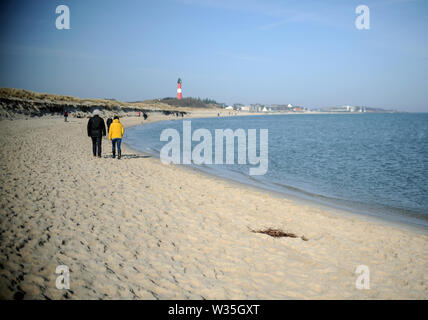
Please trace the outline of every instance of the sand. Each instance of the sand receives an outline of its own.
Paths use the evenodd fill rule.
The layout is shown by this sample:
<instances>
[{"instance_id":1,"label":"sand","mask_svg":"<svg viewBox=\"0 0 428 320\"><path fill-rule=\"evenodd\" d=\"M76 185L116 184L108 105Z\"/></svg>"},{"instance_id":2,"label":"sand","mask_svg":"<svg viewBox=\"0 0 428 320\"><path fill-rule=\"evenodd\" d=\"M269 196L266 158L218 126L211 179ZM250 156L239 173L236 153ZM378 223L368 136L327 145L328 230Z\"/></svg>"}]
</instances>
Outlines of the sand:
<instances>
[{"instance_id":1,"label":"sand","mask_svg":"<svg viewBox=\"0 0 428 320\"><path fill-rule=\"evenodd\" d=\"M157 159L136 152L124 146L123 160L111 159L110 142L103 140L103 158L94 158L91 153L91 140L86 135L86 119L70 119L66 124L61 118L1 121L0 224L0 298L49 299L427 299L427 234L353 215L343 215L330 209L295 202L287 198L199 173L179 166L164 165ZM368 265L370 272L370 290L357 289L355 283L358 276L355 272L358 265ZM70 290L56 289L57 265L66 265L70 270ZM250 231L271 227L294 233L298 238L275 238ZM126 118L121 121L127 126L142 123L140 118ZM299 237L304 235L309 241L304 241Z\"/></svg>"}]
</instances>

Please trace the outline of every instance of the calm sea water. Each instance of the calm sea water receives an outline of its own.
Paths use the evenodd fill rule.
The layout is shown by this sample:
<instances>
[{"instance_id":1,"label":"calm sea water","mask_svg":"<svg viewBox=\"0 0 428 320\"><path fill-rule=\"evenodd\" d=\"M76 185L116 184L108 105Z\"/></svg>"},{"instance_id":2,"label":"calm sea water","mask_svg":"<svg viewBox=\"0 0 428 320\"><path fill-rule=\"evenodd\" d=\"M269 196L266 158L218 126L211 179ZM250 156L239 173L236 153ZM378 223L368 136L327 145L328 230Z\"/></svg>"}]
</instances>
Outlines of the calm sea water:
<instances>
[{"instance_id":1,"label":"calm sea water","mask_svg":"<svg viewBox=\"0 0 428 320\"><path fill-rule=\"evenodd\" d=\"M214 129L269 129L269 168L265 176L248 176L249 165L204 165L199 168L214 174L287 194L362 213L413 224L428 228L428 114L368 114L306 115L287 115L192 119L192 131L201 128L210 129L214 138ZM174 128L182 133L182 120L161 122L127 129L124 141L135 149L157 156L165 142L161 142L159 138L162 130L166 128Z\"/></svg>"}]
</instances>

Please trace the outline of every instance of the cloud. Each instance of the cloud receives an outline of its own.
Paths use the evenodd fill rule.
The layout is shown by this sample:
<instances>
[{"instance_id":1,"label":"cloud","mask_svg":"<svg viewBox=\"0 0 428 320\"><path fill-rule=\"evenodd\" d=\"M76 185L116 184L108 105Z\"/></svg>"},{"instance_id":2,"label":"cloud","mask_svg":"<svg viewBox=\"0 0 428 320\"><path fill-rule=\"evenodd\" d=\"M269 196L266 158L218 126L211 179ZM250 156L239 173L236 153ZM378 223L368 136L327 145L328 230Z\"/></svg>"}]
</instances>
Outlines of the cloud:
<instances>
[{"instance_id":1,"label":"cloud","mask_svg":"<svg viewBox=\"0 0 428 320\"><path fill-rule=\"evenodd\" d=\"M260 30L268 30L276 28L281 26L289 22L289 19L285 19L283 20L282 20L268 24L264 25L259 27Z\"/></svg>"},{"instance_id":2,"label":"cloud","mask_svg":"<svg viewBox=\"0 0 428 320\"><path fill-rule=\"evenodd\" d=\"M285 24L292 23L315 23L332 25L332 22L327 19L322 13L323 9L325 12L325 6L320 6L319 2L300 4L278 1L230 0L226 1L222 0L175 0L180 3L186 5L213 8L222 10L235 11L241 14L254 14L262 16L265 18L274 19L273 22L260 26L257 29L265 31L277 28Z\"/></svg>"}]
</instances>

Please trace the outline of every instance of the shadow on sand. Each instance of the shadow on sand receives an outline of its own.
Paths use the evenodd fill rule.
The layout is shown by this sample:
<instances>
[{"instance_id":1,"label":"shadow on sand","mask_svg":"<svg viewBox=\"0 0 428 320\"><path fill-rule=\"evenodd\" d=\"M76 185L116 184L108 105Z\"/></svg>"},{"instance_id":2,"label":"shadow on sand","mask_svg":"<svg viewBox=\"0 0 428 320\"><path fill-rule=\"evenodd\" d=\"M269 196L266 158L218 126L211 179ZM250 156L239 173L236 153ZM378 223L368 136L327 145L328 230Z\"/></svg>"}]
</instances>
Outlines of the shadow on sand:
<instances>
[{"instance_id":1,"label":"shadow on sand","mask_svg":"<svg viewBox=\"0 0 428 320\"><path fill-rule=\"evenodd\" d=\"M122 154L121 160L122 159L133 159L146 158L150 158L152 157L148 155L134 154ZM105 155L104 158L113 158L113 156L111 155ZM117 156L116 157L117 159Z\"/></svg>"}]
</instances>

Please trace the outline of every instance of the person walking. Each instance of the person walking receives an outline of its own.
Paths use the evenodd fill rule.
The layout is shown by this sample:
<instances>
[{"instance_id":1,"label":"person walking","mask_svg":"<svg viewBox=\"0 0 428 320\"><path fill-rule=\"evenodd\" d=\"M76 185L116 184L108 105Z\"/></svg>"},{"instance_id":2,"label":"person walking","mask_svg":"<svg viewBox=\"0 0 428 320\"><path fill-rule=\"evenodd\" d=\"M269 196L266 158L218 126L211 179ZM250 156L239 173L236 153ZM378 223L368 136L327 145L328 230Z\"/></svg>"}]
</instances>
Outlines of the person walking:
<instances>
[{"instance_id":1,"label":"person walking","mask_svg":"<svg viewBox=\"0 0 428 320\"><path fill-rule=\"evenodd\" d=\"M102 146L102 137L107 135L106 134L106 129L105 124L103 119L99 116L101 112L97 109L93 111L93 117L89 119L87 126L87 130L88 136L92 138L93 155L94 157L98 155L99 158L101 158L102 149L101 144Z\"/></svg>"},{"instance_id":2,"label":"person walking","mask_svg":"<svg viewBox=\"0 0 428 320\"><path fill-rule=\"evenodd\" d=\"M68 113L65 109L64 114L64 122L67 122L68 114Z\"/></svg>"},{"instance_id":3,"label":"person walking","mask_svg":"<svg viewBox=\"0 0 428 320\"><path fill-rule=\"evenodd\" d=\"M109 131L110 126L113 121L111 118L108 118L106 122L107 126L107 134Z\"/></svg>"},{"instance_id":4,"label":"person walking","mask_svg":"<svg viewBox=\"0 0 428 320\"><path fill-rule=\"evenodd\" d=\"M117 145L118 155L118 159L121 159L121 143L124 132L124 130L123 126L120 122L118 116L115 116L113 122L110 126L109 134L109 138L112 142L112 148L113 158L115 158L116 152L115 154L116 149L116 145Z\"/></svg>"}]
</instances>

